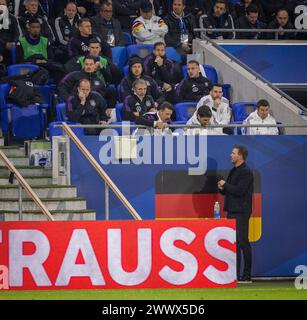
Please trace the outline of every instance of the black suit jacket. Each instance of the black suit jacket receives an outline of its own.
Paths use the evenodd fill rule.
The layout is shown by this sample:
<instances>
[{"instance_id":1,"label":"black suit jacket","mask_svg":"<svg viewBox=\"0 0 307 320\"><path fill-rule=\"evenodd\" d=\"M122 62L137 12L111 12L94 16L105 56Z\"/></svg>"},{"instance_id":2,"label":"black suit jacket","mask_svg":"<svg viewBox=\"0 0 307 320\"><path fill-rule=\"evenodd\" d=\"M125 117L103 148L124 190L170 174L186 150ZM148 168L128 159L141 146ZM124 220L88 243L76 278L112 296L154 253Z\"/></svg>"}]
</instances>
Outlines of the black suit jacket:
<instances>
[{"instance_id":1,"label":"black suit jacket","mask_svg":"<svg viewBox=\"0 0 307 320\"><path fill-rule=\"evenodd\" d=\"M254 180L252 170L248 167L245 161L243 164L237 167L232 168L229 174L223 189L221 193L225 195L224 207L224 211L227 211L229 213L243 213L250 214L252 211L252 206L253 184Z\"/></svg>"}]
</instances>

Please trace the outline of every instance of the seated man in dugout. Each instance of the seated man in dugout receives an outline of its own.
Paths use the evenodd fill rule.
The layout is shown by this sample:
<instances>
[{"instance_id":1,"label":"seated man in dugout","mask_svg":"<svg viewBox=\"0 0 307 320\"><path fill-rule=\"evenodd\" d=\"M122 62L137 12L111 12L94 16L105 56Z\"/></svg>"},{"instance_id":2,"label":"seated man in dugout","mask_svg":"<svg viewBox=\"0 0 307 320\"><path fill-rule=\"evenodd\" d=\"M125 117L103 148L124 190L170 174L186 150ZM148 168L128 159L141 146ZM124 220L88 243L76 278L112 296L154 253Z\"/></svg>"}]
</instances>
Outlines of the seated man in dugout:
<instances>
[{"instance_id":1,"label":"seated man in dugout","mask_svg":"<svg viewBox=\"0 0 307 320\"><path fill-rule=\"evenodd\" d=\"M202 105L197 109L196 114L196 115L192 117L188 120L187 125L192 126L198 126L195 128L188 128L186 132L187 135L223 135L223 133L222 128L213 128L209 126L217 124L214 121L211 109L210 107L206 105Z\"/></svg>"},{"instance_id":2,"label":"seated man in dugout","mask_svg":"<svg viewBox=\"0 0 307 320\"><path fill-rule=\"evenodd\" d=\"M106 124L108 120L108 116L106 114L106 110L107 106L105 100L96 92L92 90L90 81L87 79L80 79L75 93L69 97L66 107L67 109L67 116L69 121L76 122L83 124ZM94 135L98 135L101 129L92 128L88 128L84 130L86 134Z\"/></svg>"},{"instance_id":3,"label":"seated man in dugout","mask_svg":"<svg viewBox=\"0 0 307 320\"><path fill-rule=\"evenodd\" d=\"M172 134L172 130L167 126L170 124L172 116L174 110L173 106L169 102L165 101L158 108L158 110L152 111L146 113L142 116L140 117L148 121L148 125L147 123L148 128L146 129L137 129L134 134L137 135L151 134L152 135L163 135Z\"/></svg>"},{"instance_id":4,"label":"seated man in dugout","mask_svg":"<svg viewBox=\"0 0 307 320\"><path fill-rule=\"evenodd\" d=\"M243 122L243 124L250 125L255 125L259 124L266 125L264 124L271 125L276 125L276 121L274 117L269 113L270 109L270 106L268 101L264 99L262 99L257 102L257 109L248 116ZM249 135L278 135L279 133L278 128L276 127L249 127L245 128L242 128L242 134Z\"/></svg>"}]
</instances>

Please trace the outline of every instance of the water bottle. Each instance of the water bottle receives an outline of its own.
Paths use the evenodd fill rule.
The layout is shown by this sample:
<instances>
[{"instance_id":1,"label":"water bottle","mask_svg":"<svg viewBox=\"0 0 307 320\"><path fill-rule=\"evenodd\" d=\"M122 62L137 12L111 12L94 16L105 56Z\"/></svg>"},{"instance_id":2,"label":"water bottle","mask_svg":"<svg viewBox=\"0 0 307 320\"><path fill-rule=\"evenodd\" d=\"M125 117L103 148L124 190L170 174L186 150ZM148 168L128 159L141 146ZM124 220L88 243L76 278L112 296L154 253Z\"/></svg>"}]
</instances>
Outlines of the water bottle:
<instances>
[{"instance_id":1,"label":"water bottle","mask_svg":"<svg viewBox=\"0 0 307 320\"><path fill-rule=\"evenodd\" d=\"M214 205L214 219L216 220L220 219L220 206L218 201L216 201Z\"/></svg>"}]
</instances>

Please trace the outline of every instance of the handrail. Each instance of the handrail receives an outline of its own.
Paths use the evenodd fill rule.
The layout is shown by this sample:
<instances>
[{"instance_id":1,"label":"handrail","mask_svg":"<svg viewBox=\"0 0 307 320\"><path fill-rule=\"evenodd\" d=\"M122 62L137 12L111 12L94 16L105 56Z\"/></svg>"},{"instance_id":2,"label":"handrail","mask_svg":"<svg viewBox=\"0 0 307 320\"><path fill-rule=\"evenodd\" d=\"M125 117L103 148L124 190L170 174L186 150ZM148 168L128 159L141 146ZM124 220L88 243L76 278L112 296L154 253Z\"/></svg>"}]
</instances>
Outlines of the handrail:
<instances>
[{"instance_id":1,"label":"handrail","mask_svg":"<svg viewBox=\"0 0 307 320\"><path fill-rule=\"evenodd\" d=\"M71 129L66 123L62 122L62 127L65 132L83 154L98 173L106 183L112 190L118 198L131 214L134 218L136 220L142 220L142 219L135 210L130 203L117 187L106 172L104 171L100 165L96 160L90 153L84 145Z\"/></svg>"},{"instance_id":2,"label":"handrail","mask_svg":"<svg viewBox=\"0 0 307 320\"><path fill-rule=\"evenodd\" d=\"M49 220L54 221L54 219L50 212L30 186L25 180L13 164L7 157L4 153L4 152L0 150L0 157L4 163L7 168L14 174L19 183L20 183L27 193L41 210L47 217Z\"/></svg>"},{"instance_id":3,"label":"handrail","mask_svg":"<svg viewBox=\"0 0 307 320\"><path fill-rule=\"evenodd\" d=\"M302 114L300 115L305 115L306 112L307 114L307 108L295 100L277 87L262 76L252 69L246 64L230 53L221 46L220 46L216 43L215 43L214 39L211 39L204 35L204 39L200 39L200 40L205 41L210 44L216 49L218 50L225 55L232 61L233 61L253 75L255 76L255 78L260 80L266 84L272 89L292 103L298 108L302 110Z\"/></svg>"},{"instance_id":4,"label":"handrail","mask_svg":"<svg viewBox=\"0 0 307 320\"><path fill-rule=\"evenodd\" d=\"M197 32L207 32L211 31L216 32L227 32L231 33L236 32L242 32L253 33L257 32L270 33L274 32L275 33L279 33L283 32L288 33L307 33L307 30L303 29L255 29L247 29L241 28L243 29L237 28L195 28L194 31Z\"/></svg>"}]
</instances>

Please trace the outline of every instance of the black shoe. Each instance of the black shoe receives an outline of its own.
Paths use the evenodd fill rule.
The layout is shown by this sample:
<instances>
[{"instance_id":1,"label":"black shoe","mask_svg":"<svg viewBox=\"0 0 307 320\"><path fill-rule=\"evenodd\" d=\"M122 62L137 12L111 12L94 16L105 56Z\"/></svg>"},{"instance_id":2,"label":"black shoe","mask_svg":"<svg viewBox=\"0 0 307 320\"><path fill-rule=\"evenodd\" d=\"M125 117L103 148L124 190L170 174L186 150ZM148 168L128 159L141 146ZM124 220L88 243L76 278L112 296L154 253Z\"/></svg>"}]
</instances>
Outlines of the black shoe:
<instances>
[{"instance_id":1,"label":"black shoe","mask_svg":"<svg viewBox=\"0 0 307 320\"><path fill-rule=\"evenodd\" d=\"M244 277L239 277L238 282L239 283L244 283L249 284L247 283L252 283L251 277L249 276L242 276Z\"/></svg>"}]
</instances>

